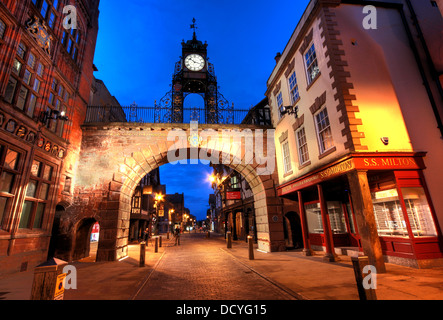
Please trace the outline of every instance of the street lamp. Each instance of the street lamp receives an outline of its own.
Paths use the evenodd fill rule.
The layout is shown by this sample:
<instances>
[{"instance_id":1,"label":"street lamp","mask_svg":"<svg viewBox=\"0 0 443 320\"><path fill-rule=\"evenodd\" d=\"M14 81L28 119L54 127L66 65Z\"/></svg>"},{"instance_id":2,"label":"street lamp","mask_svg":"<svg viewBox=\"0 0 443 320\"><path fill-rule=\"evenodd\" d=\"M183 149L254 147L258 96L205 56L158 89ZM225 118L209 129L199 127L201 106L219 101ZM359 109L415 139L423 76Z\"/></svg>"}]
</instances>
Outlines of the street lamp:
<instances>
[{"instance_id":1,"label":"street lamp","mask_svg":"<svg viewBox=\"0 0 443 320\"><path fill-rule=\"evenodd\" d=\"M170 209L168 212L168 221L169 219L168 233L173 231L172 228L172 215L175 211L174 209Z\"/></svg>"},{"instance_id":2,"label":"street lamp","mask_svg":"<svg viewBox=\"0 0 443 320\"><path fill-rule=\"evenodd\" d=\"M154 206L156 209L156 214L155 229L155 233L157 236L159 232L158 228L159 218L159 209L160 201L161 203L164 199L162 198L164 197L161 193L157 193L156 195L155 193L155 201Z\"/></svg>"},{"instance_id":3,"label":"street lamp","mask_svg":"<svg viewBox=\"0 0 443 320\"><path fill-rule=\"evenodd\" d=\"M294 114L296 119L297 117L298 119L298 106L283 106L280 108L280 112L282 116L286 114L290 114L288 115Z\"/></svg>"}]
</instances>

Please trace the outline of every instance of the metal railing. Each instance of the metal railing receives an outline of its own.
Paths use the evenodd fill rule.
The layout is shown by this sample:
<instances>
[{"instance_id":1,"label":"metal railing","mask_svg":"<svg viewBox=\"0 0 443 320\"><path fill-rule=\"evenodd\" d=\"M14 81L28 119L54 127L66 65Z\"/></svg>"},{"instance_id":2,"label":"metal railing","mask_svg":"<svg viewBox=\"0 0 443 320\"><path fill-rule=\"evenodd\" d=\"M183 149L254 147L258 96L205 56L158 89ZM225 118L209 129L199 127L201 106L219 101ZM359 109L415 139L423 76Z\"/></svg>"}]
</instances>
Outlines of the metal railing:
<instances>
[{"instance_id":1,"label":"metal railing","mask_svg":"<svg viewBox=\"0 0 443 320\"><path fill-rule=\"evenodd\" d=\"M87 110L85 123L108 123L112 122L145 123L190 123L190 121L197 121L203 124L241 124L250 110L227 109L219 110L216 112L211 112L203 108L185 108L174 111L172 108L129 106L88 106Z\"/></svg>"}]
</instances>

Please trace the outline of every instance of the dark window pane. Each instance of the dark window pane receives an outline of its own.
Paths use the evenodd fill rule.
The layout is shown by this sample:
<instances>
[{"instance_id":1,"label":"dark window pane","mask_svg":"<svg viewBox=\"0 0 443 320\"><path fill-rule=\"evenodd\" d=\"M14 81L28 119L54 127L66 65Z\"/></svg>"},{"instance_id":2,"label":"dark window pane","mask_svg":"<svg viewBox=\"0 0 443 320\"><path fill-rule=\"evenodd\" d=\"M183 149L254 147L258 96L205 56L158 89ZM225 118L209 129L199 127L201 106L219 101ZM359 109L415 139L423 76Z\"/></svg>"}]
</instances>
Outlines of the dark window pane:
<instances>
[{"instance_id":1,"label":"dark window pane","mask_svg":"<svg viewBox=\"0 0 443 320\"><path fill-rule=\"evenodd\" d=\"M22 211L20 219L19 228L21 229L28 228L31 216L32 208L32 202L28 201L25 201L23 205Z\"/></svg>"},{"instance_id":2,"label":"dark window pane","mask_svg":"<svg viewBox=\"0 0 443 320\"><path fill-rule=\"evenodd\" d=\"M2 225L3 217L5 216L5 212L8 199L9 198L1 197L0 198L0 229L2 229Z\"/></svg>"},{"instance_id":3,"label":"dark window pane","mask_svg":"<svg viewBox=\"0 0 443 320\"><path fill-rule=\"evenodd\" d=\"M3 39L5 33L6 27L5 23L1 20L0 21L0 38Z\"/></svg>"},{"instance_id":4,"label":"dark window pane","mask_svg":"<svg viewBox=\"0 0 443 320\"><path fill-rule=\"evenodd\" d=\"M10 173L6 172L3 172L0 177L0 192L3 192L12 193L12 187L14 179L14 175Z\"/></svg>"},{"instance_id":5,"label":"dark window pane","mask_svg":"<svg viewBox=\"0 0 443 320\"><path fill-rule=\"evenodd\" d=\"M39 197L38 198L42 200L46 200L48 199L49 185L50 184L44 184L44 183L41 185Z\"/></svg>"},{"instance_id":6,"label":"dark window pane","mask_svg":"<svg viewBox=\"0 0 443 320\"><path fill-rule=\"evenodd\" d=\"M37 184L37 182L32 180L30 181L29 182L27 188L26 196L29 197L35 198L36 194Z\"/></svg>"},{"instance_id":7,"label":"dark window pane","mask_svg":"<svg viewBox=\"0 0 443 320\"><path fill-rule=\"evenodd\" d=\"M43 0L41 11L41 14L45 20L47 14L48 8L48 4L46 0Z\"/></svg>"},{"instance_id":8,"label":"dark window pane","mask_svg":"<svg viewBox=\"0 0 443 320\"><path fill-rule=\"evenodd\" d=\"M17 83L17 80L12 77L11 77L7 85L4 96L5 102L6 100L9 104L10 103L12 102L16 87Z\"/></svg>"},{"instance_id":9,"label":"dark window pane","mask_svg":"<svg viewBox=\"0 0 443 320\"><path fill-rule=\"evenodd\" d=\"M53 169L51 166L47 165L46 165L44 170L43 179L46 180L50 181L52 177L52 173Z\"/></svg>"},{"instance_id":10,"label":"dark window pane","mask_svg":"<svg viewBox=\"0 0 443 320\"><path fill-rule=\"evenodd\" d=\"M33 229L39 229L42 227L43 213L44 215L45 205L44 203L39 203L37 206L34 222L33 227Z\"/></svg>"}]
</instances>

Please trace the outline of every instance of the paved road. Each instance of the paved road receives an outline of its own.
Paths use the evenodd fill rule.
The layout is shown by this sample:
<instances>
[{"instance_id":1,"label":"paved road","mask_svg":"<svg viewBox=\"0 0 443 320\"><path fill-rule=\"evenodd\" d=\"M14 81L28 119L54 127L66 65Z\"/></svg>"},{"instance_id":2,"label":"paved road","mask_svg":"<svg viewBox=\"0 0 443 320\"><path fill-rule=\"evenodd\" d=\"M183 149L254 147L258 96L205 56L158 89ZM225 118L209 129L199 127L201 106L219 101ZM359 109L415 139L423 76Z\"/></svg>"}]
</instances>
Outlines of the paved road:
<instances>
[{"instance_id":1,"label":"paved road","mask_svg":"<svg viewBox=\"0 0 443 320\"><path fill-rule=\"evenodd\" d=\"M136 296L135 300L291 300L295 298L266 280L236 260L222 249L223 243L218 239L206 239L203 233L181 235L181 246L174 246L168 242L164 255L143 287Z\"/></svg>"}]
</instances>

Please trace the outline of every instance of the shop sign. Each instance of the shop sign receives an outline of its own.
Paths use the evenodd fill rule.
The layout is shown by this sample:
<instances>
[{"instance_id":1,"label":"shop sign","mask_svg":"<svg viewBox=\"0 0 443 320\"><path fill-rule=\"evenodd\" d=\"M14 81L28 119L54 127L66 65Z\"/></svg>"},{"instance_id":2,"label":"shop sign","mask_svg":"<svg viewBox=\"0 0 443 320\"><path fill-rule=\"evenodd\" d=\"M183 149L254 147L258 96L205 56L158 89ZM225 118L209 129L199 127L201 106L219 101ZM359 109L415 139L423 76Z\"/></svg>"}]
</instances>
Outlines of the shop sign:
<instances>
[{"instance_id":1,"label":"shop sign","mask_svg":"<svg viewBox=\"0 0 443 320\"><path fill-rule=\"evenodd\" d=\"M421 166L414 157L369 157L367 158L354 158L357 169L381 170L396 169L421 169Z\"/></svg>"},{"instance_id":2,"label":"shop sign","mask_svg":"<svg viewBox=\"0 0 443 320\"><path fill-rule=\"evenodd\" d=\"M239 191L227 191L226 194L226 199L229 200L241 200L241 192Z\"/></svg>"},{"instance_id":3,"label":"shop sign","mask_svg":"<svg viewBox=\"0 0 443 320\"><path fill-rule=\"evenodd\" d=\"M278 190L279 196L284 195L301 189L321 182L350 171L354 169L355 167L353 159L348 160L340 163L319 172L304 179L295 182Z\"/></svg>"}]
</instances>

